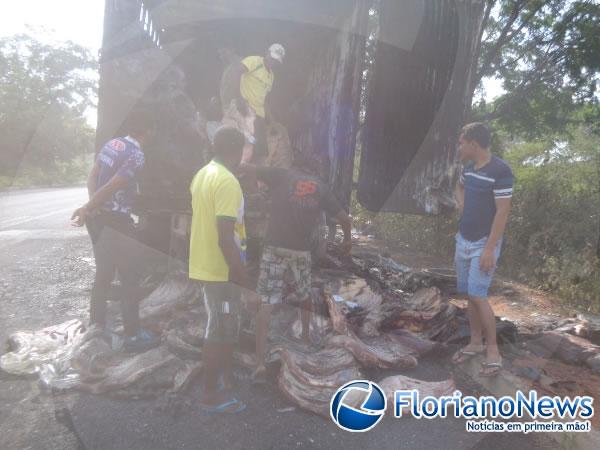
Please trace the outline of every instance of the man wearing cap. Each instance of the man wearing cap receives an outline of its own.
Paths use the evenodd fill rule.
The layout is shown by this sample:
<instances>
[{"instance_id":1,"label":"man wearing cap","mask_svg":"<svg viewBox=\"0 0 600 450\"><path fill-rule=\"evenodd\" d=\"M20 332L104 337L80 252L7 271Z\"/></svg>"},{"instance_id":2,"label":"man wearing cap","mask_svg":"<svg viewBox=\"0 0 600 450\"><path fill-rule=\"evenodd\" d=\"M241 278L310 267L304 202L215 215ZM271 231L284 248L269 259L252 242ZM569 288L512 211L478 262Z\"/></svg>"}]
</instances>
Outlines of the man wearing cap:
<instances>
[{"instance_id":1,"label":"man wearing cap","mask_svg":"<svg viewBox=\"0 0 600 450\"><path fill-rule=\"evenodd\" d=\"M257 157L266 156L267 152L266 143L266 128L265 119L269 116L265 103L267 95L271 90L274 82L274 69L283 62L285 51L284 47L280 44L275 43L270 46L264 56L248 56L242 59L240 63L236 64L237 72L234 77L231 68L227 68L227 79L232 81L221 80L232 84L230 88L221 85L221 92L234 88L238 97L228 104L223 104L225 120L231 118L245 134L250 136L243 152L242 161L246 163Z\"/></svg>"}]
</instances>

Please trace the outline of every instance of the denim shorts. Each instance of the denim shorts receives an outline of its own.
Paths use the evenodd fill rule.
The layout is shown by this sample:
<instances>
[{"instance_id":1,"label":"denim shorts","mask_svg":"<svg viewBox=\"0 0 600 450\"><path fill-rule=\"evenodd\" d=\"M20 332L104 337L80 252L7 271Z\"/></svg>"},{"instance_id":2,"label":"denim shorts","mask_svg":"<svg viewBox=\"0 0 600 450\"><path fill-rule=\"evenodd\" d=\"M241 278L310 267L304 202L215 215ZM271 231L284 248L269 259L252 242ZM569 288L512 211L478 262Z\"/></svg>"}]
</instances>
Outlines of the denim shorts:
<instances>
[{"instance_id":1,"label":"denim shorts","mask_svg":"<svg viewBox=\"0 0 600 450\"><path fill-rule=\"evenodd\" d=\"M480 270L480 258L487 242L487 237L477 241L473 242L467 240L458 232L456 238L455 266L457 277L457 288L458 294L482 298L488 298L488 291L491 284L496 264L500 254L502 243L501 238L496 245L494 253L494 268L488 273L484 272Z\"/></svg>"}]
</instances>

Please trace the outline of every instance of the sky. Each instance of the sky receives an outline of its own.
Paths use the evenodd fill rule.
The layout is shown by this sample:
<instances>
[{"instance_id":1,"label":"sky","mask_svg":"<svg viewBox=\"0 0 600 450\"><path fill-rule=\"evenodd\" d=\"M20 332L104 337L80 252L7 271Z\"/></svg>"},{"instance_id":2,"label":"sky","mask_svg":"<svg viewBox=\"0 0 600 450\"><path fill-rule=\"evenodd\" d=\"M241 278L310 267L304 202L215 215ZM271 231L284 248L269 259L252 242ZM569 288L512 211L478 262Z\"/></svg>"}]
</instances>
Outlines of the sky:
<instances>
[{"instance_id":1,"label":"sky","mask_svg":"<svg viewBox=\"0 0 600 450\"><path fill-rule=\"evenodd\" d=\"M31 26L38 30L35 36L47 40L71 40L90 49L96 54L101 45L104 7L104 0L0 0L1 9L0 20L0 36L4 36L27 31L27 26Z\"/></svg>"},{"instance_id":2,"label":"sky","mask_svg":"<svg viewBox=\"0 0 600 450\"><path fill-rule=\"evenodd\" d=\"M102 35L104 4L104 0L0 0L1 13L0 18L0 36L5 36L23 32L28 32L43 41L61 41L70 40L90 49L96 55L101 45ZM486 92L486 99L490 100L502 93L501 84L496 80L487 80L485 84ZM91 112L90 122L95 124L95 112Z\"/></svg>"}]
</instances>

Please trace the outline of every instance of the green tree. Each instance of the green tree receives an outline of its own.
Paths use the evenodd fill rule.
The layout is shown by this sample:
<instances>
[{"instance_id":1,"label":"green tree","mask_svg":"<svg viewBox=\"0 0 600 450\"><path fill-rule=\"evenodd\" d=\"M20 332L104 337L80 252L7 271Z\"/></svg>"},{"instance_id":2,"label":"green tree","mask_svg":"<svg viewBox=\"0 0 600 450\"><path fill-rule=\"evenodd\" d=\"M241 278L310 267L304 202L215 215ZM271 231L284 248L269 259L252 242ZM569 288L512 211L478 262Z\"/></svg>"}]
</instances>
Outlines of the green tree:
<instances>
[{"instance_id":1,"label":"green tree","mask_svg":"<svg viewBox=\"0 0 600 450\"><path fill-rule=\"evenodd\" d=\"M540 287L560 292L562 297L593 308L600 308L600 274L598 270L597 243L598 222L600 218L600 138L587 127L579 127L570 132L570 140L561 141L549 139L532 142L514 143L505 155L511 164L517 180L514 198L512 216L505 247L506 271L512 276Z\"/></svg>"},{"instance_id":2,"label":"green tree","mask_svg":"<svg viewBox=\"0 0 600 450\"><path fill-rule=\"evenodd\" d=\"M486 4L477 71L472 81L471 90L478 99L473 116L479 119L492 121L516 134L529 137L545 136L567 131L569 125L584 119L591 121L599 117L597 108L590 110L586 117L575 114L583 105L597 105L597 92L600 68L600 4L594 0L488 0ZM482 81L488 78L500 79L506 92L490 105L483 100L484 90Z\"/></svg>"},{"instance_id":3,"label":"green tree","mask_svg":"<svg viewBox=\"0 0 600 450\"><path fill-rule=\"evenodd\" d=\"M93 106L96 95L96 83L93 71L97 70L97 63L88 50L71 42L67 42L56 45L43 43L28 35L22 34L0 40L0 137L0 175L9 180L18 175L25 175L35 179L31 182L66 182L82 175L69 172L74 161L80 161L83 154L93 152L93 129L86 123L85 112Z\"/></svg>"},{"instance_id":4,"label":"green tree","mask_svg":"<svg viewBox=\"0 0 600 450\"><path fill-rule=\"evenodd\" d=\"M516 175L513 209L504 244L500 273L538 287L559 293L563 299L592 310L600 311L600 111L597 92L600 69L600 4L593 0L485 0L477 63L469 93L473 106L471 119L489 121L495 131L493 151L508 160ZM442 255L450 263L454 245L452 237L456 231L456 217L426 217L392 214L371 214L357 207L357 223L369 223L369 231L402 246L410 246L425 253ZM499 79L505 92L492 102L486 102L485 80Z\"/></svg>"}]
</instances>

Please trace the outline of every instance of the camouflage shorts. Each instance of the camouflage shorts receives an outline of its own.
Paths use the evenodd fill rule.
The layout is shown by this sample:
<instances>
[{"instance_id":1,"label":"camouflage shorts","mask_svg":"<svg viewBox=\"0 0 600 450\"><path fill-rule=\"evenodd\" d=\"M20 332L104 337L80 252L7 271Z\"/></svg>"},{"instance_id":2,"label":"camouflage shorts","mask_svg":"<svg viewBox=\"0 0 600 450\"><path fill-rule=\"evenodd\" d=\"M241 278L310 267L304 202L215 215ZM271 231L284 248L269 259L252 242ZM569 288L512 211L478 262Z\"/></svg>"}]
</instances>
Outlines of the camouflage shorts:
<instances>
[{"instance_id":1,"label":"camouflage shorts","mask_svg":"<svg viewBox=\"0 0 600 450\"><path fill-rule=\"evenodd\" d=\"M288 292L292 303L306 301L311 295L311 255L309 251L297 251L278 247L264 246L260 269L260 275L258 283L258 293L262 298L262 302L266 304L278 304L282 303L284 294L284 288Z\"/></svg>"}]
</instances>

